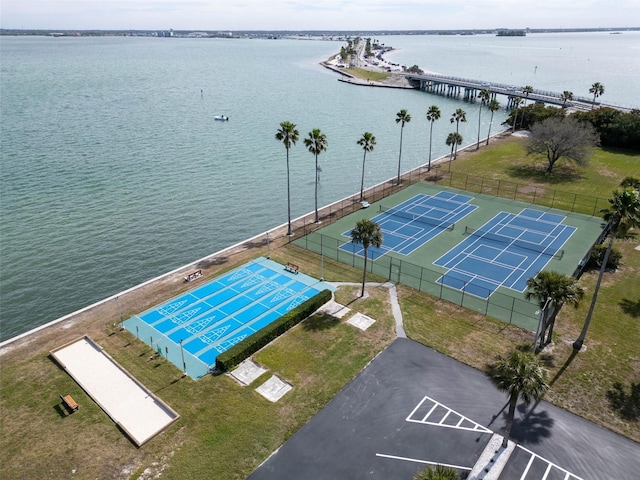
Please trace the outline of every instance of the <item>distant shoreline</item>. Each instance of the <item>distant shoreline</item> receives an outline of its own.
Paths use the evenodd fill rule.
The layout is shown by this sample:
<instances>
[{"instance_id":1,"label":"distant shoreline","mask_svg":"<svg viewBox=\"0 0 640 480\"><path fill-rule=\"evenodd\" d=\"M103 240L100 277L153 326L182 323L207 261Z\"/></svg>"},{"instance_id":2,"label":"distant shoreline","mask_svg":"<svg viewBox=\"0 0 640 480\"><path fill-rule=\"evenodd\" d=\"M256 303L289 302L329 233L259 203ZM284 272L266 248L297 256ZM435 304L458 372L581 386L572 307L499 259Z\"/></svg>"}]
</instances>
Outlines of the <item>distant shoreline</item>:
<instances>
[{"instance_id":1,"label":"distant shoreline","mask_svg":"<svg viewBox=\"0 0 640 480\"><path fill-rule=\"evenodd\" d=\"M0 28L0 35L21 36L83 37L108 36L129 36L189 38L257 38L280 39L294 37L298 38L321 39L334 41L361 36L375 36L382 37L387 36L418 35L467 35L494 34L509 29L501 28L466 29L426 30L325 30L278 30L274 31L262 30L216 30L132 29L127 30L105 29L20 29ZM540 28L512 29L524 31L528 34L545 33L568 33L611 32L640 31L640 26L634 27L563 28Z\"/></svg>"}]
</instances>

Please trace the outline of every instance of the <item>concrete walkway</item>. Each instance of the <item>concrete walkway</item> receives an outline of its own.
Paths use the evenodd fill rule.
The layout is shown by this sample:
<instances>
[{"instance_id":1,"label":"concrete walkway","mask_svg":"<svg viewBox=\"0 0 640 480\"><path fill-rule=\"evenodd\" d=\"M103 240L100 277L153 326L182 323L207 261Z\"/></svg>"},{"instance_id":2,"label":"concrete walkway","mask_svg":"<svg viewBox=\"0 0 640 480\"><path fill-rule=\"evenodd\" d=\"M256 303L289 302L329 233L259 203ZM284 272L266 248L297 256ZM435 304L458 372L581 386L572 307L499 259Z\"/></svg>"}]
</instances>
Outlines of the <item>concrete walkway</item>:
<instances>
[{"instance_id":1,"label":"concrete walkway","mask_svg":"<svg viewBox=\"0 0 640 480\"><path fill-rule=\"evenodd\" d=\"M395 320L396 330L396 334L398 338L407 338L403 324L403 318L397 296L397 290L395 284L389 282L379 283L371 282L373 283L365 283L365 287L383 287L388 289L392 311ZM349 282L326 282L336 287L343 286L361 286L361 283Z\"/></svg>"}]
</instances>

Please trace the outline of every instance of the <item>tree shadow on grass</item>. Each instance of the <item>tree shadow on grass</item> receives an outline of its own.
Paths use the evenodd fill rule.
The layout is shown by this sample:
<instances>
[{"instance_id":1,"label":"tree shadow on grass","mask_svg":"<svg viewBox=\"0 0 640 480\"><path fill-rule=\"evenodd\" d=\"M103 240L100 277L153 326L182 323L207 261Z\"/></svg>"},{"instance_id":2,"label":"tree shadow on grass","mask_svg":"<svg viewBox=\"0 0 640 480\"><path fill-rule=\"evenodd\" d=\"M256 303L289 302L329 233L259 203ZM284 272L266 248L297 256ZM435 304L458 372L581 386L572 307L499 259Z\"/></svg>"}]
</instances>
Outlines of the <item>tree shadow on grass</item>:
<instances>
[{"instance_id":1,"label":"tree shadow on grass","mask_svg":"<svg viewBox=\"0 0 640 480\"><path fill-rule=\"evenodd\" d=\"M507 167L507 171L512 177L534 182L538 182L543 184L554 185L566 183L571 183L582 179L582 175L574 168L565 164L563 165L555 165L552 173L546 172L547 165L533 164L527 164L525 165L512 165Z\"/></svg>"},{"instance_id":2,"label":"tree shadow on grass","mask_svg":"<svg viewBox=\"0 0 640 480\"><path fill-rule=\"evenodd\" d=\"M340 324L341 320L338 318L325 313L317 313L302 323L303 329L309 331L321 331L328 330Z\"/></svg>"},{"instance_id":3,"label":"tree shadow on grass","mask_svg":"<svg viewBox=\"0 0 640 480\"><path fill-rule=\"evenodd\" d=\"M625 386L619 382L615 382L610 390L606 391L606 396L609 401L611 408L621 416L624 420L633 421L637 421L640 417L640 383L630 383L630 389L628 394L625 390Z\"/></svg>"},{"instance_id":4,"label":"tree shadow on grass","mask_svg":"<svg viewBox=\"0 0 640 480\"><path fill-rule=\"evenodd\" d=\"M619 304L624 312L629 315L635 318L640 318L640 300L634 301L626 298L621 300Z\"/></svg>"},{"instance_id":5,"label":"tree shadow on grass","mask_svg":"<svg viewBox=\"0 0 640 480\"><path fill-rule=\"evenodd\" d=\"M555 376L551 379L549 383L549 387L552 387L570 365L577 355L579 351L574 349L572 349L571 353L567 360L565 362L563 366L556 372Z\"/></svg>"}]
</instances>

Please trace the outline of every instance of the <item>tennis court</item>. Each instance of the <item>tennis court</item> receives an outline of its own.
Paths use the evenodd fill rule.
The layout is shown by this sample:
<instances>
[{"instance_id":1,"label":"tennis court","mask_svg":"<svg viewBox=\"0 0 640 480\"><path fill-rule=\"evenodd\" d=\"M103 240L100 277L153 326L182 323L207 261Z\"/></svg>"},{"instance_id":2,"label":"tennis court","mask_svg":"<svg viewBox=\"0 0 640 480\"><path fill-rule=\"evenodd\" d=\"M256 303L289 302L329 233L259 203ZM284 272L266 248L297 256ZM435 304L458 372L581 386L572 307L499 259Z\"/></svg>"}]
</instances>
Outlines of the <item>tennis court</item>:
<instances>
[{"instance_id":1,"label":"tennis court","mask_svg":"<svg viewBox=\"0 0 640 480\"><path fill-rule=\"evenodd\" d=\"M132 317L123 322L125 328L152 347L153 351L165 357L193 378L201 378L214 367L217 356L279 318L286 313L325 289L336 290L332 286L302 273L296 274L286 271L283 265L261 257L164 303Z\"/></svg>"},{"instance_id":2,"label":"tennis court","mask_svg":"<svg viewBox=\"0 0 640 480\"><path fill-rule=\"evenodd\" d=\"M542 268L573 276L582 269L591 249L603 232L604 224L601 218L524 203L514 199L490 196L421 181L383 199L293 241L298 246L357 268L363 268L362 246L349 243L350 232L360 219L370 219L380 224L385 239L381 250L370 247L374 252L367 264L368 271L392 282L402 284L483 314L535 331L539 318L537 301L525 298L524 290L527 278L534 277Z\"/></svg>"},{"instance_id":3,"label":"tennis court","mask_svg":"<svg viewBox=\"0 0 640 480\"><path fill-rule=\"evenodd\" d=\"M438 283L487 299L494 291L503 286L520 292L524 292L528 278L533 277L553 259L562 259L564 252L562 248L577 228L562 224L566 217L558 214L527 208L517 214L501 212L478 229L465 228L467 238L433 263L449 270L438 279Z\"/></svg>"},{"instance_id":4,"label":"tennis court","mask_svg":"<svg viewBox=\"0 0 640 480\"><path fill-rule=\"evenodd\" d=\"M368 252L370 258L376 259L390 252L408 255L441 233L453 230L457 223L479 207L469 204L473 197L451 192L441 191L434 195L419 194L393 207L378 206L380 213L371 219L379 225L383 234L383 243L380 247L370 246ZM349 242L341 246L342 250L358 255L363 256L364 252L362 245ZM341 235L350 238L351 229Z\"/></svg>"}]
</instances>

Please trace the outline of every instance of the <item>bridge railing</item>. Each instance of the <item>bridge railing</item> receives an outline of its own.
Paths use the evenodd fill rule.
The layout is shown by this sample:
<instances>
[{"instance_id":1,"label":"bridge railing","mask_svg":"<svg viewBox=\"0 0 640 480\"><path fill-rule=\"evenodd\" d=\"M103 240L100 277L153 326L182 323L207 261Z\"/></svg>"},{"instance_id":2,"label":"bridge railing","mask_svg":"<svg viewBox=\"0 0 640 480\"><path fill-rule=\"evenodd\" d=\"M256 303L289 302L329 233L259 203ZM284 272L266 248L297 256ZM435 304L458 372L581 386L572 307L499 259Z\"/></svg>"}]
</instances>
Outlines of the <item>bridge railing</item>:
<instances>
[{"instance_id":1,"label":"bridge railing","mask_svg":"<svg viewBox=\"0 0 640 480\"><path fill-rule=\"evenodd\" d=\"M506 84L466 78L439 74L411 74L403 73L405 77L427 80L444 81L442 82L451 81L461 83L470 88L487 88L492 91L500 89L500 93L509 95L525 97L525 95L522 91L523 86L516 86L516 90L510 90L515 86L512 84ZM549 97L549 98L560 99L563 94L551 91L534 89L530 95L530 99L534 96ZM573 96L572 100L577 102L592 103L593 99L581 96ZM489 84L489 87L483 87L483 84Z\"/></svg>"}]
</instances>

